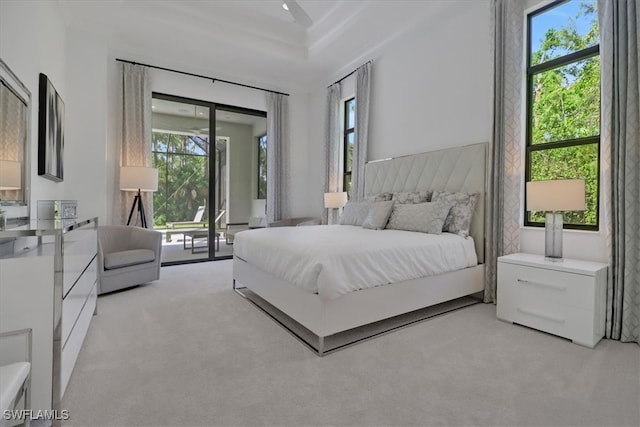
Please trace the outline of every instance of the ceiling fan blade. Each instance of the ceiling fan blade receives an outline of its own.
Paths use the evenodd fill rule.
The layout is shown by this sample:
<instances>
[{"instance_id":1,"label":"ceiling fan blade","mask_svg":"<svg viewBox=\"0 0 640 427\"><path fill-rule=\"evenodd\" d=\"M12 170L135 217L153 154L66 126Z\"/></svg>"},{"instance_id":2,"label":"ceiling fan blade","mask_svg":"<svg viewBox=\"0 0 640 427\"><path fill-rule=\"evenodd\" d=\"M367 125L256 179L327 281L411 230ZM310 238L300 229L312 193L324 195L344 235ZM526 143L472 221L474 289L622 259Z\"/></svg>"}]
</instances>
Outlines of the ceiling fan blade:
<instances>
[{"instance_id":1,"label":"ceiling fan blade","mask_svg":"<svg viewBox=\"0 0 640 427\"><path fill-rule=\"evenodd\" d=\"M313 22L309 16L299 4L294 0L288 0L284 2L288 7L289 11L295 20L295 22L305 28L309 28L313 23Z\"/></svg>"}]
</instances>

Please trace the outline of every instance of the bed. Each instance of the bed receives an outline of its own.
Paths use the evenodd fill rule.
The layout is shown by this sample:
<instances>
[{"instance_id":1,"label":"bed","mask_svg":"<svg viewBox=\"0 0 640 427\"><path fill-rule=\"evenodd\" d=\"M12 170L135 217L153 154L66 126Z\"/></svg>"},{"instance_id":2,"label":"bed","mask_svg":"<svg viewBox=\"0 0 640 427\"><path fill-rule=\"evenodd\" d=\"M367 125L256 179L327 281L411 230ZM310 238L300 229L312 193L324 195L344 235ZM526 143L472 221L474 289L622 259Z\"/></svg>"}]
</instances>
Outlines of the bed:
<instances>
[{"instance_id":1,"label":"bed","mask_svg":"<svg viewBox=\"0 0 640 427\"><path fill-rule=\"evenodd\" d=\"M471 220L469 236L465 238L449 233L436 236L397 230L369 230L347 225L270 228L239 233L234 248L233 271L233 288L246 298L248 290L312 333L315 339L308 340L286 327L320 356L326 354L325 339L349 330L481 292L484 288L484 216L487 148L483 143L370 162L365 166L365 196L391 192L405 192L426 189L479 194ZM437 253L444 249L457 255L436 263ZM404 266L399 268L401 258Z\"/></svg>"}]
</instances>

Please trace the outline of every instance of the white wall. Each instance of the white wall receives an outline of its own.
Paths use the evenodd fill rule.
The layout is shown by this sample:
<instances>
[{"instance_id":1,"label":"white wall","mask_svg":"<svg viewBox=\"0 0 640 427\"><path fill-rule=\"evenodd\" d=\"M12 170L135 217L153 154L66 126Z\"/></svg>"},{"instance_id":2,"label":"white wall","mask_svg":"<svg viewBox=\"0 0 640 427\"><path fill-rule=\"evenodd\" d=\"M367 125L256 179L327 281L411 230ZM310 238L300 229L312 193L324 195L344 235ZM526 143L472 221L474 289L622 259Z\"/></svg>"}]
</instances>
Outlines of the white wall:
<instances>
[{"instance_id":1,"label":"white wall","mask_svg":"<svg viewBox=\"0 0 640 427\"><path fill-rule=\"evenodd\" d=\"M67 32L67 85L65 153L65 184L64 199L78 200L78 214L80 218L99 217L99 223L104 223L107 218L106 163L107 77L107 42L102 36L72 31Z\"/></svg>"},{"instance_id":2,"label":"white wall","mask_svg":"<svg viewBox=\"0 0 640 427\"><path fill-rule=\"evenodd\" d=\"M31 217L36 217L36 201L40 199L59 199L64 197L65 181L60 184L37 175L38 108L38 83L39 73L46 74L65 103L69 103L66 80L66 32L57 2L41 1L24 1L2 0L0 4L0 56L31 92L31 128L29 153L31 169ZM64 173L73 167L68 160L68 150L64 152ZM68 123L65 123L65 132L69 129Z\"/></svg>"}]
</instances>

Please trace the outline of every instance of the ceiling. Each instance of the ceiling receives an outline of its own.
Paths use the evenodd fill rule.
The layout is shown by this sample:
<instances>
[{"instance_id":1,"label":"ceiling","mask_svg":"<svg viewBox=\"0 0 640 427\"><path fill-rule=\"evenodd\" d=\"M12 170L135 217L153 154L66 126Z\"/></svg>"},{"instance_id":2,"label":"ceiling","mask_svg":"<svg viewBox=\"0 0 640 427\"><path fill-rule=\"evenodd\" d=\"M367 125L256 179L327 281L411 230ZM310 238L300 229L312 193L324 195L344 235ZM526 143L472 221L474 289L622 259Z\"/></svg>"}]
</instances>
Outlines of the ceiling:
<instances>
[{"instance_id":1,"label":"ceiling","mask_svg":"<svg viewBox=\"0 0 640 427\"><path fill-rule=\"evenodd\" d=\"M156 65L287 92L294 90L309 91L330 83L375 56L387 44L413 28L434 19L453 3L463 4L464 0L299 0L297 2L311 18L312 24L308 29L295 22L290 13L282 8L282 0L96 0L81 2L74 0L58 0L63 17L68 28L102 34L106 37L111 54L118 58Z\"/></svg>"}]
</instances>

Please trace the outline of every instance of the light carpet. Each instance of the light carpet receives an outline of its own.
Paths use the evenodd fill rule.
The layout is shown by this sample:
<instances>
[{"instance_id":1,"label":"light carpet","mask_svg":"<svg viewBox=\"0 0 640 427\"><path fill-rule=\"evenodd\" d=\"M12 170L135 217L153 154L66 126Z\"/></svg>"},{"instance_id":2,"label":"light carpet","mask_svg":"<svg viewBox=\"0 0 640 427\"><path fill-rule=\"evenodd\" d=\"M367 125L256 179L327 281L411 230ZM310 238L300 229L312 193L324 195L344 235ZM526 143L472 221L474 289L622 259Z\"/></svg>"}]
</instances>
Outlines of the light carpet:
<instances>
[{"instance_id":1,"label":"light carpet","mask_svg":"<svg viewBox=\"0 0 640 427\"><path fill-rule=\"evenodd\" d=\"M604 340L593 351L551 335L496 320L494 305L479 304L452 312L319 358L254 306L231 290L232 261L163 267L159 282L98 298L99 312L94 318L61 405L72 417L64 426L326 426L443 426L640 426L640 346Z\"/></svg>"}]
</instances>

